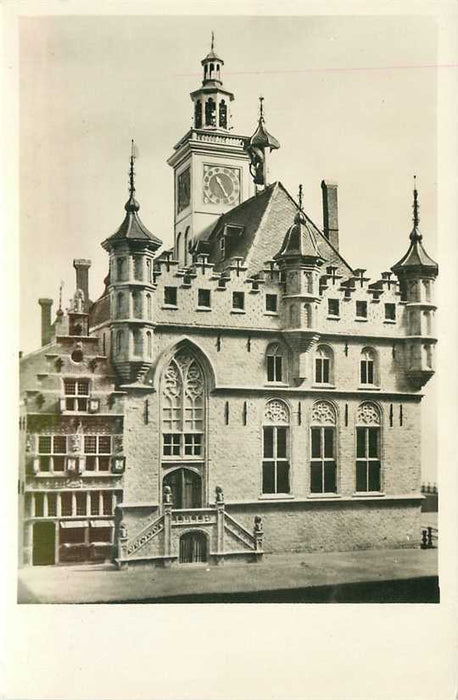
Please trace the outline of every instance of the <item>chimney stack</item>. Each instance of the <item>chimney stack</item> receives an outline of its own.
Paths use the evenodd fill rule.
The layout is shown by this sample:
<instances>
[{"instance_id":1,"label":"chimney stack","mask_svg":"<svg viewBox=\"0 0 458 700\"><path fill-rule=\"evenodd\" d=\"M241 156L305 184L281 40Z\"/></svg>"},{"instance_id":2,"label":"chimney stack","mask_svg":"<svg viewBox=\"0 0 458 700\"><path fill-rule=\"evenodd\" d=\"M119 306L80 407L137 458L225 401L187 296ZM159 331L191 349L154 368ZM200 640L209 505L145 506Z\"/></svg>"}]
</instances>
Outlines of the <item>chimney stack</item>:
<instances>
[{"instance_id":1,"label":"chimney stack","mask_svg":"<svg viewBox=\"0 0 458 700\"><path fill-rule=\"evenodd\" d=\"M41 342L42 346L46 345L50 342L52 337L51 316L51 309L53 304L53 300L48 298L41 298L37 301L41 307Z\"/></svg>"},{"instance_id":2,"label":"chimney stack","mask_svg":"<svg viewBox=\"0 0 458 700\"><path fill-rule=\"evenodd\" d=\"M323 231L325 236L336 250L339 250L339 238L338 215L337 183L323 180L321 183L322 192L323 214Z\"/></svg>"},{"instance_id":3,"label":"chimney stack","mask_svg":"<svg viewBox=\"0 0 458 700\"><path fill-rule=\"evenodd\" d=\"M91 265L91 260L85 259L73 259L73 265L76 271L76 290L81 289L84 294L84 311L87 312L89 308L89 288L88 271Z\"/></svg>"}]
</instances>

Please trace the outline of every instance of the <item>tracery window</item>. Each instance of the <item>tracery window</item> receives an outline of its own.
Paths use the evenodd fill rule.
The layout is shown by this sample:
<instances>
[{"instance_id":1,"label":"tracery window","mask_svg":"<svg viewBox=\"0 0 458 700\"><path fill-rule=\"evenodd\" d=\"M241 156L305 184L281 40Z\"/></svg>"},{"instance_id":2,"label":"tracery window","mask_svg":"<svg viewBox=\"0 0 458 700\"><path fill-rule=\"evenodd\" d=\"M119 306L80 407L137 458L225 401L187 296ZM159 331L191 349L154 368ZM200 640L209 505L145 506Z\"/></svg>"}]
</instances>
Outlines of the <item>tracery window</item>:
<instances>
[{"instance_id":1,"label":"tracery window","mask_svg":"<svg viewBox=\"0 0 458 700\"><path fill-rule=\"evenodd\" d=\"M371 348L364 348L361 353L360 368L360 383L366 385L366 384L373 385L377 384L377 368L376 364L377 356L375 351Z\"/></svg>"},{"instance_id":2,"label":"tracery window","mask_svg":"<svg viewBox=\"0 0 458 700\"><path fill-rule=\"evenodd\" d=\"M284 348L278 343L268 345L266 359L267 381L270 382L282 382L286 381L286 365Z\"/></svg>"},{"instance_id":3,"label":"tracery window","mask_svg":"<svg viewBox=\"0 0 458 700\"><path fill-rule=\"evenodd\" d=\"M263 440L262 485L262 494L282 493L286 494L290 493L289 462L289 430L290 416L287 404L281 400L273 399L267 403L264 411Z\"/></svg>"},{"instance_id":4,"label":"tracery window","mask_svg":"<svg viewBox=\"0 0 458 700\"><path fill-rule=\"evenodd\" d=\"M356 492L379 492L381 489L381 420L379 408L373 402L364 402L359 406L356 419Z\"/></svg>"},{"instance_id":5,"label":"tracery window","mask_svg":"<svg viewBox=\"0 0 458 700\"><path fill-rule=\"evenodd\" d=\"M336 439L336 412L334 406L326 401L318 401L313 406L311 420L311 441L310 484L311 493L335 493L337 489Z\"/></svg>"},{"instance_id":6,"label":"tracery window","mask_svg":"<svg viewBox=\"0 0 458 700\"><path fill-rule=\"evenodd\" d=\"M329 384L333 382L333 351L327 346L322 345L317 348L315 356L315 383L324 384Z\"/></svg>"},{"instance_id":7,"label":"tracery window","mask_svg":"<svg viewBox=\"0 0 458 700\"><path fill-rule=\"evenodd\" d=\"M205 414L205 383L203 371L194 356L188 350L180 350L171 361L165 371L163 381L163 407L162 414L163 456L186 459L203 457L204 422Z\"/></svg>"}]
</instances>

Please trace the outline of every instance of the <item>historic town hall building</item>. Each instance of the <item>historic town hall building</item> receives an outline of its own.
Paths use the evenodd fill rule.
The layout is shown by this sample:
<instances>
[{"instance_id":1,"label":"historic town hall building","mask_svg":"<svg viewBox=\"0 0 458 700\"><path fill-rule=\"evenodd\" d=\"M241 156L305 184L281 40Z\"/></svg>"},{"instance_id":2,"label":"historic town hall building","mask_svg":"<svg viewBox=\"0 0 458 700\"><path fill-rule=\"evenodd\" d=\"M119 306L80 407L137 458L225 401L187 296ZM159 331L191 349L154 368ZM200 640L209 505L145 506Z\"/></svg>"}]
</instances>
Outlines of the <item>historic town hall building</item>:
<instances>
[{"instance_id":1,"label":"historic town hall building","mask_svg":"<svg viewBox=\"0 0 458 700\"><path fill-rule=\"evenodd\" d=\"M417 546L419 542L420 488L420 392L434 372L434 285L439 267L425 252L418 226L418 201L414 189L414 220L407 251L380 279L368 280L363 269L353 269L340 252L336 183L322 181L323 229L318 228L302 209L301 192L297 202L280 182L269 182L268 162L279 143L267 132L261 105L258 127L251 139L231 133L231 104L235 96L222 85L223 62L213 48L203 60L203 85L191 94L195 121L168 158L175 182L174 248L168 251L140 219L134 180L134 151L131 158L130 193L120 228L102 242L110 265L103 293L95 302L88 298L89 259L74 260L76 287L71 307L51 315L51 299L42 299L42 347L21 360L20 550L22 564L56 564L65 562L115 560L119 567L206 561L259 560L264 552L310 551Z\"/></svg>"}]
</instances>

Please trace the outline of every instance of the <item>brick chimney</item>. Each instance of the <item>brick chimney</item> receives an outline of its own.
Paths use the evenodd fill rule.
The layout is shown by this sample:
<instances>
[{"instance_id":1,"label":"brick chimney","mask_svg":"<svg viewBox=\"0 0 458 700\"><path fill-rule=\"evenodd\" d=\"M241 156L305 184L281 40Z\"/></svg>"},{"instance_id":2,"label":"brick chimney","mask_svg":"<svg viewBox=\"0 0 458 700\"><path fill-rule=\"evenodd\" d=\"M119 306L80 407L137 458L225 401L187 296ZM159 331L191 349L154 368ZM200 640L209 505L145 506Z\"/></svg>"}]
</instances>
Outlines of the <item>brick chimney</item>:
<instances>
[{"instance_id":1,"label":"brick chimney","mask_svg":"<svg viewBox=\"0 0 458 700\"><path fill-rule=\"evenodd\" d=\"M50 342L52 337L51 316L51 309L53 304L53 300L48 298L41 298L37 301L41 307L41 341L42 347Z\"/></svg>"},{"instance_id":2,"label":"brick chimney","mask_svg":"<svg viewBox=\"0 0 458 700\"><path fill-rule=\"evenodd\" d=\"M76 271L76 290L81 289L84 294L84 311L87 312L89 307L89 286L88 271L91 265L91 260L85 259L73 259L73 265Z\"/></svg>"},{"instance_id":3,"label":"brick chimney","mask_svg":"<svg viewBox=\"0 0 458 700\"><path fill-rule=\"evenodd\" d=\"M337 251L339 249L339 240L338 211L337 183L324 180L321 183L322 192L323 214L323 231L325 236Z\"/></svg>"}]
</instances>

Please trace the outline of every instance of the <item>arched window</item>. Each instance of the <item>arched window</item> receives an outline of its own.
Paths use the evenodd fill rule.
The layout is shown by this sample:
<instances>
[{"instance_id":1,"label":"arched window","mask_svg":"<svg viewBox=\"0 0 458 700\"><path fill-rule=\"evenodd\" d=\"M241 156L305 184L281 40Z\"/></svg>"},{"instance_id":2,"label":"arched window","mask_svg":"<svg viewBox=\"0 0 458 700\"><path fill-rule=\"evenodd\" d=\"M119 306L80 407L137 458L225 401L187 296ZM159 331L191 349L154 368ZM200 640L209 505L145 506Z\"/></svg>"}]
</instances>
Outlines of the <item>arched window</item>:
<instances>
[{"instance_id":1,"label":"arched window","mask_svg":"<svg viewBox=\"0 0 458 700\"><path fill-rule=\"evenodd\" d=\"M152 355L152 333L149 331L146 332L147 350L147 355L148 359L151 359Z\"/></svg>"},{"instance_id":2,"label":"arched window","mask_svg":"<svg viewBox=\"0 0 458 700\"><path fill-rule=\"evenodd\" d=\"M214 65L212 62L210 65L210 73L213 73L214 69Z\"/></svg>"},{"instance_id":3,"label":"arched window","mask_svg":"<svg viewBox=\"0 0 458 700\"><path fill-rule=\"evenodd\" d=\"M219 107L219 126L222 128L227 128L227 106L225 100L221 100Z\"/></svg>"},{"instance_id":4,"label":"arched window","mask_svg":"<svg viewBox=\"0 0 458 700\"><path fill-rule=\"evenodd\" d=\"M210 97L205 104L205 124L211 126L216 126L216 105L214 100Z\"/></svg>"},{"instance_id":5,"label":"arched window","mask_svg":"<svg viewBox=\"0 0 458 700\"><path fill-rule=\"evenodd\" d=\"M143 340L142 331L137 328L133 330L133 351L134 355L138 356L142 356L143 352Z\"/></svg>"},{"instance_id":6,"label":"arched window","mask_svg":"<svg viewBox=\"0 0 458 700\"><path fill-rule=\"evenodd\" d=\"M336 411L333 405L326 401L318 401L313 405L311 419L311 438L310 487L311 493L337 493L336 440L336 426L337 420Z\"/></svg>"},{"instance_id":7,"label":"arched window","mask_svg":"<svg viewBox=\"0 0 458 700\"><path fill-rule=\"evenodd\" d=\"M205 396L205 383L203 371L194 356L188 350L180 350L171 361L164 373L162 396L163 405L162 416L163 448L163 456L186 460L193 459L201 459L203 455Z\"/></svg>"},{"instance_id":8,"label":"arched window","mask_svg":"<svg viewBox=\"0 0 458 700\"><path fill-rule=\"evenodd\" d=\"M195 124L195 128L199 129L200 128L202 127L202 104L200 101L196 101L195 106L194 116Z\"/></svg>"},{"instance_id":9,"label":"arched window","mask_svg":"<svg viewBox=\"0 0 458 700\"><path fill-rule=\"evenodd\" d=\"M287 404L279 399L269 400L265 407L263 425L263 453L262 476L262 493L266 494L279 493L290 494L289 461L289 430L290 416Z\"/></svg>"},{"instance_id":10,"label":"arched window","mask_svg":"<svg viewBox=\"0 0 458 700\"><path fill-rule=\"evenodd\" d=\"M121 329L119 329L116 338L116 353L119 354L123 351L124 347L124 331Z\"/></svg>"},{"instance_id":11,"label":"arched window","mask_svg":"<svg viewBox=\"0 0 458 700\"><path fill-rule=\"evenodd\" d=\"M133 316L136 318L142 318L143 314L143 304L142 293L139 291L134 291L132 295L133 299Z\"/></svg>"},{"instance_id":12,"label":"arched window","mask_svg":"<svg viewBox=\"0 0 458 700\"><path fill-rule=\"evenodd\" d=\"M176 259L182 264L184 259L183 250L183 235L180 231L177 235L176 242Z\"/></svg>"},{"instance_id":13,"label":"arched window","mask_svg":"<svg viewBox=\"0 0 458 700\"><path fill-rule=\"evenodd\" d=\"M147 313L147 318L148 320L152 320L152 298L150 294L149 293L146 295Z\"/></svg>"},{"instance_id":14,"label":"arched window","mask_svg":"<svg viewBox=\"0 0 458 700\"><path fill-rule=\"evenodd\" d=\"M143 281L143 258L140 256L134 256L134 279L139 281Z\"/></svg>"},{"instance_id":15,"label":"arched window","mask_svg":"<svg viewBox=\"0 0 458 700\"><path fill-rule=\"evenodd\" d=\"M377 355L374 349L370 348L364 348L361 353L360 368L360 381L361 385L376 385L377 381Z\"/></svg>"},{"instance_id":16,"label":"arched window","mask_svg":"<svg viewBox=\"0 0 458 700\"><path fill-rule=\"evenodd\" d=\"M379 492L381 489L381 420L380 411L377 405L372 402L363 402L358 409L356 419L356 492Z\"/></svg>"},{"instance_id":17,"label":"arched window","mask_svg":"<svg viewBox=\"0 0 458 700\"><path fill-rule=\"evenodd\" d=\"M312 326L312 309L310 304L305 304L304 306L305 316L305 320L304 318L306 328L311 328Z\"/></svg>"},{"instance_id":18,"label":"arched window","mask_svg":"<svg viewBox=\"0 0 458 700\"><path fill-rule=\"evenodd\" d=\"M184 267L188 266L189 245L189 242L190 228L188 227L185 232L184 243L184 257L183 255L184 263Z\"/></svg>"},{"instance_id":19,"label":"arched window","mask_svg":"<svg viewBox=\"0 0 458 700\"><path fill-rule=\"evenodd\" d=\"M151 260L150 258L146 258L146 270L147 272L146 281L149 285L150 284L152 280L151 273Z\"/></svg>"},{"instance_id":20,"label":"arched window","mask_svg":"<svg viewBox=\"0 0 458 700\"><path fill-rule=\"evenodd\" d=\"M125 294L122 292L118 292L117 297L117 317L120 318L126 318L127 316L127 307Z\"/></svg>"},{"instance_id":21,"label":"arched window","mask_svg":"<svg viewBox=\"0 0 458 700\"><path fill-rule=\"evenodd\" d=\"M317 347L315 355L315 383L322 384L332 384L333 380L333 351L327 346L322 345Z\"/></svg>"},{"instance_id":22,"label":"arched window","mask_svg":"<svg viewBox=\"0 0 458 700\"><path fill-rule=\"evenodd\" d=\"M268 346L266 356L267 382L286 382L286 360L283 346L278 343L273 343Z\"/></svg>"},{"instance_id":23,"label":"arched window","mask_svg":"<svg viewBox=\"0 0 458 700\"><path fill-rule=\"evenodd\" d=\"M126 265L126 259L124 258L118 258L116 259L117 271L117 281L124 281L125 277Z\"/></svg>"}]
</instances>

